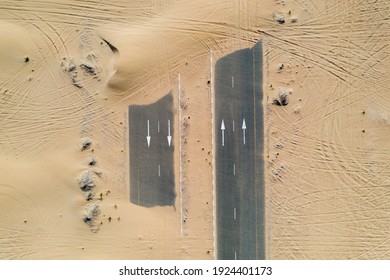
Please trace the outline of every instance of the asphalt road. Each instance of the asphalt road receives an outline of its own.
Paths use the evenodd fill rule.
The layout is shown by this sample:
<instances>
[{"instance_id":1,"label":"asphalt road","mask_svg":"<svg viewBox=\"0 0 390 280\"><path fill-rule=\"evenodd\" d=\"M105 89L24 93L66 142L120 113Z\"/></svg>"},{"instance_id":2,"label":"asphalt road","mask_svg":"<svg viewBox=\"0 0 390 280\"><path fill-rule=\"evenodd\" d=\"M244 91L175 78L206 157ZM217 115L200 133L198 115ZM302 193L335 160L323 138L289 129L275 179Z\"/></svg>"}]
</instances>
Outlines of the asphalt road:
<instances>
[{"instance_id":1,"label":"asphalt road","mask_svg":"<svg viewBox=\"0 0 390 280\"><path fill-rule=\"evenodd\" d=\"M161 206L174 206L176 197L174 181L174 150L173 141L169 144L169 134L173 140L174 133L173 97L171 92L153 104L142 106L129 106L129 115L130 175L130 201L135 204L146 207Z\"/></svg>"},{"instance_id":2,"label":"asphalt road","mask_svg":"<svg viewBox=\"0 0 390 280\"><path fill-rule=\"evenodd\" d=\"M263 166L263 122L262 99L262 46L260 41L251 49L243 49L227 56L216 62L215 77L215 133L216 171L217 259L265 259L264 234L264 197Z\"/></svg>"}]
</instances>

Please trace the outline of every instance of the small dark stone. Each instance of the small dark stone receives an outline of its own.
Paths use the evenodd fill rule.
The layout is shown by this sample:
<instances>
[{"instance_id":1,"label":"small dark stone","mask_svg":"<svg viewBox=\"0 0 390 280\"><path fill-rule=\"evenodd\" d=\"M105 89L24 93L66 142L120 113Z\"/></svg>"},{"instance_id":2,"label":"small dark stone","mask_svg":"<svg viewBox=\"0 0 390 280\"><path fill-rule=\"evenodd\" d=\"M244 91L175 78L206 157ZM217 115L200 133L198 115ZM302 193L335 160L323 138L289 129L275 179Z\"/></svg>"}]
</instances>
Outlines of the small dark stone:
<instances>
[{"instance_id":1,"label":"small dark stone","mask_svg":"<svg viewBox=\"0 0 390 280\"><path fill-rule=\"evenodd\" d=\"M25 61L26 63L29 62L29 57L25 57Z\"/></svg>"},{"instance_id":2,"label":"small dark stone","mask_svg":"<svg viewBox=\"0 0 390 280\"><path fill-rule=\"evenodd\" d=\"M88 223L92 221L92 217L88 215L87 215L83 217L83 221L86 223Z\"/></svg>"}]
</instances>

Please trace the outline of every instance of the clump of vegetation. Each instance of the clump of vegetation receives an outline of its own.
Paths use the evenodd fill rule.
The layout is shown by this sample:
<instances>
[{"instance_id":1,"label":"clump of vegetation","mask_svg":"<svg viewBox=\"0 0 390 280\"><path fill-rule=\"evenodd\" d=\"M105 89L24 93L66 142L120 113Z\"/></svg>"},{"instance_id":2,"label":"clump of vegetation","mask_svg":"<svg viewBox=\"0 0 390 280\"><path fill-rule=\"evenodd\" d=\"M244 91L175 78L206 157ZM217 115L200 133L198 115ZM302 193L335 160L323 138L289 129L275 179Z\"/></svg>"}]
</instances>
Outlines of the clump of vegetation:
<instances>
[{"instance_id":1,"label":"clump of vegetation","mask_svg":"<svg viewBox=\"0 0 390 280\"><path fill-rule=\"evenodd\" d=\"M81 151L83 151L87 150L91 147L92 143L92 140L88 138L83 138L82 141L81 147Z\"/></svg>"},{"instance_id":2,"label":"clump of vegetation","mask_svg":"<svg viewBox=\"0 0 390 280\"><path fill-rule=\"evenodd\" d=\"M93 176L92 172L88 170L84 170L80 176L79 179L79 186L82 191L87 192L91 190L95 187L95 182L94 184Z\"/></svg>"}]
</instances>

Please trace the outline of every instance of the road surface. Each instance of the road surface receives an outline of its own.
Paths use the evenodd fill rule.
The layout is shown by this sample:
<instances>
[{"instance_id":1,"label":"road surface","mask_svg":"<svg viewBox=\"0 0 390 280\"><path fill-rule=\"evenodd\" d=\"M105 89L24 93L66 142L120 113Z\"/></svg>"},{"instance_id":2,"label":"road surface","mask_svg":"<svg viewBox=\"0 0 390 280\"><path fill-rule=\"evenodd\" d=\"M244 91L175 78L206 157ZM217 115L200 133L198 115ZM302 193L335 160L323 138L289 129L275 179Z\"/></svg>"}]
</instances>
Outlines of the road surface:
<instances>
[{"instance_id":1,"label":"road surface","mask_svg":"<svg viewBox=\"0 0 390 280\"><path fill-rule=\"evenodd\" d=\"M130 156L130 201L135 204L146 207L161 206L174 206L176 197L174 181L174 146L172 141L174 133L173 97L171 92L153 104L142 106L129 106L129 134Z\"/></svg>"},{"instance_id":2,"label":"road surface","mask_svg":"<svg viewBox=\"0 0 390 280\"><path fill-rule=\"evenodd\" d=\"M264 259L265 255L264 244L264 197L263 166L263 122L262 99L262 46L260 41L251 49L243 49L221 59L216 63L215 84L215 141L216 161L215 168L216 180L217 259Z\"/></svg>"}]
</instances>

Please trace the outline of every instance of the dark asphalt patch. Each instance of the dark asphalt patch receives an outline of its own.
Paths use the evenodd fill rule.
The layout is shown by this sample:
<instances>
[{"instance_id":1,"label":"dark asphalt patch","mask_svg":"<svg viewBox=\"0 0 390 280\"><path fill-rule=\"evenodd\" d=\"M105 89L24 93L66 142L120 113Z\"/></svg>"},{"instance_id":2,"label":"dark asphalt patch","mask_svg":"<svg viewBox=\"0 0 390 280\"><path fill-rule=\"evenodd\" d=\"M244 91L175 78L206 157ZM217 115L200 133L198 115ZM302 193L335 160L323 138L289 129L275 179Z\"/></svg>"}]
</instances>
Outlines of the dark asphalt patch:
<instances>
[{"instance_id":1,"label":"dark asphalt patch","mask_svg":"<svg viewBox=\"0 0 390 280\"><path fill-rule=\"evenodd\" d=\"M216 191L217 249L217 259L265 259L264 236L264 200L263 157L263 112L262 103L263 99L262 82L262 46L260 41L253 48L240 50L218 60L216 64L215 79L215 124L216 178ZM242 125L245 118L245 126ZM222 131L222 120L224 123Z\"/></svg>"},{"instance_id":2,"label":"dark asphalt patch","mask_svg":"<svg viewBox=\"0 0 390 280\"><path fill-rule=\"evenodd\" d=\"M169 133L173 140L174 132L173 95L171 92L153 104L140 106L129 106L129 125L130 165L130 201L135 204L146 207L161 206L174 206L176 195L175 191L174 156L174 146L172 141L170 147L167 138ZM150 146L148 146L147 139L148 134L150 137ZM149 124L149 135L148 132L148 122ZM170 126L170 132L167 131Z\"/></svg>"}]
</instances>

